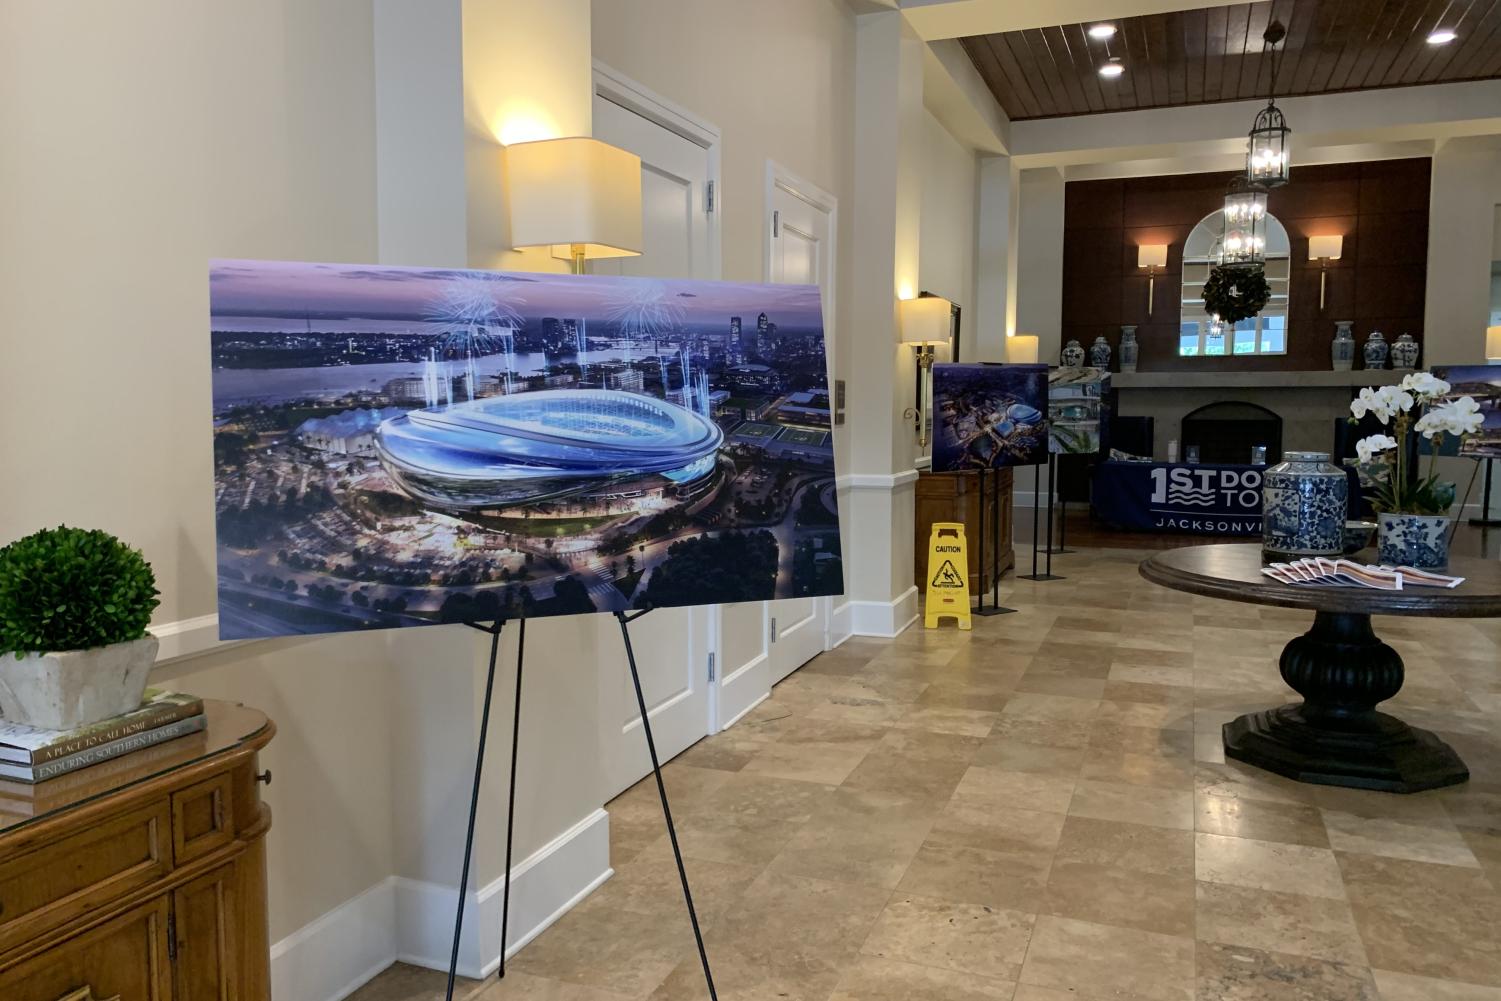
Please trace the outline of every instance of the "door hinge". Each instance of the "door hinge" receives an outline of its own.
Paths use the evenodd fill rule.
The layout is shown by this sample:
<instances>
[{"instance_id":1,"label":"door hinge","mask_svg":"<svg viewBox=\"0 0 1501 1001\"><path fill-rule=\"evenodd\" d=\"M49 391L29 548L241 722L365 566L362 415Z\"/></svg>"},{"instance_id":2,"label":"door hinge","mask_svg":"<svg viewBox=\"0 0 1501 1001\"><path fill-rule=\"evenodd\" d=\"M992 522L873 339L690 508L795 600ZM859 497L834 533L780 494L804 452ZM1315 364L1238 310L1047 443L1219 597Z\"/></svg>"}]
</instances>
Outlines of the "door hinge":
<instances>
[{"instance_id":1,"label":"door hinge","mask_svg":"<svg viewBox=\"0 0 1501 1001\"><path fill-rule=\"evenodd\" d=\"M706 183L705 192L705 213L712 213L716 211L715 200L715 183L712 179Z\"/></svg>"},{"instance_id":2,"label":"door hinge","mask_svg":"<svg viewBox=\"0 0 1501 1001\"><path fill-rule=\"evenodd\" d=\"M167 917L167 939L168 957L170 962L176 962L178 950L175 918L175 914L169 913Z\"/></svg>"},{"instance_id":3,"label":"door hinge","mask_svg":"<svg viewBox=\"0 0 1501 1001\"><path fill-rule=\"evenodd\" d=\"M715 653L708 653L708 681L713 683L716 679L716 664Z\"/></svg>"},{"instance_id":4,"label":"door hinge","mask_svg":"<svg viewBox=\"0 0 1501 1001\"><path fill-rule=\"evenodd\" d=\"M775 238L779 236L779 210L774 210L772 222L772 236Z\"/></svg>"},{"instance_id":5,"label":"door hinge","mask_svg":"<svg viewBox=\"0 0 1501 1001\"><path fill-rule=\"evenodd\" d=\"M775 617L771 617L769 625L769 643L773 644L778 640L777 620Z\"/></svg>"}]
</instances>

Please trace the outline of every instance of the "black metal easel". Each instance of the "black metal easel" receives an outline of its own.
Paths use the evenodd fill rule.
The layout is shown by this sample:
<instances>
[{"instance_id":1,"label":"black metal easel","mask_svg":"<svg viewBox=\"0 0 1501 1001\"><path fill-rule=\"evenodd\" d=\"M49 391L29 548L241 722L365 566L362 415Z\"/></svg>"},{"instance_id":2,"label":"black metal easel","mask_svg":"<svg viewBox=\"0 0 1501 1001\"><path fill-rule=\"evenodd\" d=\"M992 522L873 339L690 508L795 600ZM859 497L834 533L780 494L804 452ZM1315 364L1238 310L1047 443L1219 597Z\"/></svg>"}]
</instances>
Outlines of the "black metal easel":
<instances>
[{"instance_id":1,"label":"black metal easel","mask_svg":"<svg viewBox=\"0 0 1501 1001\"><path fill-rule=\"evenodd\" d=\"M1482 511L1480 517L1469 519L1469 524L1478 527L1492 527L1501 526L1501 518L1491 518L1492 477L1492 458L1486 456L1483 460L1485 464L1485 471L1482 494Z\"/></svg>"},{"instance_id":2,"label":"black metal easel","mask_svg":"<svg viewBox=\"0 0 1501 1001\"><path fill-rule=\"evenodd\" d=\"M995 497L992 529L994 536L990 565L992 588L992 604L987 608L984 601L984 572L986 532L986 504L989 497L987 486L991 470L985 466L979 468L980 493L979 542L978 564L983 568L980 577L980 592L977 596L973 614L990 616L1016 612L1016 609L999 605L999 554L1001 546L999 510L1000 476L995 476Z\"/></svg>"},{"instance_id":3,"label":"black metal easel","mask_svg":"<svg viewBox=\"0 0 1501 1001\"><path fill-rule=\"evenodd\" d=\"M490 715L500 636L506 620L498 619L488 625L466 623L492 636L480 734L477 747L464 853L445 998L453 1001L456 973ZM614 612L620 627L654 775L710 999L718 1000L672 817L627 625L651 610L643 609L630 614ZM504 978L505 972L510 889L511 885L515 795L525 630L525 617L520 622L510 770L502 911L501 952L498 976Z\"/></svg>"},{"instance_id":4,"label":"black metal easel","mask_svg":"<svg viewBox=\"0 0 1501 1001\"><path fill-rule=\"evenodd\" d=\"M1054 549L1050 540L1047 551L1051 554L1070 554L1074 552L1066 547L1067 497L1060 492L1057 501L1059 508L1058 523L1058 546ZM1055 460L1060 469L1063 461L1061 453ZM1050 529L1053 518L1049 515ZM1050 483L1052 479L1052 470L1050 470ZM1050 492L1050 503L1053 498ZM1050 459L1053 458L1050 452Z\"/></svg>"},{"instance_id":5,"label":"black metal easel","mask_svg":"<svg viewBox=\"0 0 1501 1001\"><path fill-rule=\"evenodd\" d=\"M1047 464L1048 470L1047 531L1045 572L1038 573L1039 535L1039 496L1041 488L1040 476L1041 464L1034 465L1033 546L1033 573L1025 575L1019 575L1019 579L1038 581L1062 580L1066 578L1051 573L1051 558L1054 552L1052 544L1053 524L1053 497L1055 481L1055 460L1054 455L1050 450Z\"/></svg>"}]
</instances>

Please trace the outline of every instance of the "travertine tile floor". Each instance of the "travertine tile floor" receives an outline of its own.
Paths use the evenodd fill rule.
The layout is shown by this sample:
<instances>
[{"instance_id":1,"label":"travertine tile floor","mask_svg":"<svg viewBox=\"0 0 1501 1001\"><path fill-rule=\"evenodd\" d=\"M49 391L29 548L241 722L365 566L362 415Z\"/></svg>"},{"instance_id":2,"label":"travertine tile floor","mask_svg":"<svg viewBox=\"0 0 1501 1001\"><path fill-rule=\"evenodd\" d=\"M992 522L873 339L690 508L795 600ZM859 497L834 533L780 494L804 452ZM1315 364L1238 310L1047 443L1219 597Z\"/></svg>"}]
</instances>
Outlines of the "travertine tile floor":
<instances>
[{"instance_id":1,"label":"travertine tile floor","mask_svg":"<svg viewBox=\"0 0 1501 1001\"><path fill-rule=\"evenodd\" d=\"M1219 725L1242 711L1290 700L1274 666L1281 647L1312 615L1181 595L1138 579L1140 551L1096 550L1057 559L1062 582L1012 582L1002 597L1020 613L975 621L974 632L909 630L894 641L854 639L796 672L740 724L689 749L666 772L720 994L727 1001L1501 1001L1501 621L1379 619L1376 631L1403 654L1409 674L1395 711L1446 736L1470 763L1472 781L1454 789L1403 797L1297 784L1223 759ZM648 779L610 804L613 879L514 958L506 983L467 986L482 1001L706 998L656 798ZM358 1001L441 998L442 976L397 966L355 995Z\"/></svg>"}]
</instances>

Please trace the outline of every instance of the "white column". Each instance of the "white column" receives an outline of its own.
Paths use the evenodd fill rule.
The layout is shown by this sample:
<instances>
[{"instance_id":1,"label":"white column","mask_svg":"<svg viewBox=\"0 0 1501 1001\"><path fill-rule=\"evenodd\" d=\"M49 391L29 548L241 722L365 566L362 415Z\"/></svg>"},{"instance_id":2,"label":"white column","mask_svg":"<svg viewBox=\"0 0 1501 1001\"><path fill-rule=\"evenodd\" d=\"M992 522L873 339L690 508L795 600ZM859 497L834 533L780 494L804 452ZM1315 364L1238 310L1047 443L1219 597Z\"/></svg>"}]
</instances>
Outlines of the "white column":
<instances>
[{"instance_id":1,"label":"white column","mask_svg":"<svg viewBox=\"0 0 1501 1001\"><path fill-rule=\"evenodd\" d=\"M977 293L977 311L976 334L973 351L966 351L966 361L1005 362L1005 338L1014 331L1014 290L1016 278L1016 263L1012 253L1015 242L1017 215L1017 189L1010 156L995 155L980 157L977 250L975 266Z\"/></svg>"},{"instance_id":2,"label":"white column","mask_svg":"<svg viewBox=\"0 0 1501 1001\"><path fill-rule=\"evenodd\" d=\"M912 424L900 415L915 403L912 349L900 344L897 298L917 294L921 199L922 83L922 45L897 11L862 15L857 22L852 276L857 293L850 305L851 355L847 426L850 431L850 459L844 477L853 544L846 555L847 578L855 633L889 634L907 626L918 609L913 574L913 492L916 439Z\"/></svg>"},{"instance_id":3,"label":"white column","mask_svg":"<svg viewBox=\"0 0 1501 1001\"><path fill-rule=\"evenodd\" d=\"M1501 138L1491 137L1446 140L1435 152L1432 164L1422 365L1484 363L1484 337L1489 314L1490 266L1494 235L1490 223L1501 200Z\"/></svg>"},{"instance_id":4,"label":"white column","mask_svg":"<svg viewBox=\"0 0 1501 1001\"><path fill-rule=\"evenodd\" d=\"M1049 167L1021 171L1019 176L1016 238L1012 246L1013 273L1015 277L1015 292L1012 298L1014 331L1033 334L1039 337L1039 360L1055 364L1061 347L1061 313L1063 289L1064 179L1058 169Z\"/></svg>"}]
</instances>

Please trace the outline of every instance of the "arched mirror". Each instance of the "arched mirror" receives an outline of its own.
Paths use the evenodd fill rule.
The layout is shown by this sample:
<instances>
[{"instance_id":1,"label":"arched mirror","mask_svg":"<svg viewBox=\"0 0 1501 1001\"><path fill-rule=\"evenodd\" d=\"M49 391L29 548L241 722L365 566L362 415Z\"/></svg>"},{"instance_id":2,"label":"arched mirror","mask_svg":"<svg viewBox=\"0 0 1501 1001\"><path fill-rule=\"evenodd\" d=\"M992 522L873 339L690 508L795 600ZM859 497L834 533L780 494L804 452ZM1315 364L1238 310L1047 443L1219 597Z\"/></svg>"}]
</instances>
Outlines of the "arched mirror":
<instances>
[{"instance_id":1,"label":"arched mirror","mask_svg":"<svg viewBox=\"0 0 1501 1001\"><path fill-rule=\"evenodd\" d=\"M1187 239L1183 255L1179 356L1268 355L1286 354L1287 348L1287 331L1290 243L1285 227L1269 212L1265 217L1265 273L1271 292L1268 302L1259 315L1225 326L1221 333L1215 334L1204 310L1203 289L1212 266L1218 261L1224 225L1222 211L1216 210L1199 221Z\"/></svg>"}]
</instances>

